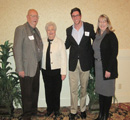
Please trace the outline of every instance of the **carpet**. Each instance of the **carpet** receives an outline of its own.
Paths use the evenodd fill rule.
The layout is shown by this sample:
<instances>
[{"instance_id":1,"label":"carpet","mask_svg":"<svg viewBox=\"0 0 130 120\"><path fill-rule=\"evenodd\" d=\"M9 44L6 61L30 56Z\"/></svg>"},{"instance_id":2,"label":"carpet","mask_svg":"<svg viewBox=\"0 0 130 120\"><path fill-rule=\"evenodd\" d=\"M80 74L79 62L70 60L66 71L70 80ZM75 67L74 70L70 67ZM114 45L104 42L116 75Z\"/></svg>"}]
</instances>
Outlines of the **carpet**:
<instances>
[{"instance_id":1,"label":"carpet","mask_svg":"<svg viewBox=\"0 0 130 120\"><path fill-rule=\"evenodd\" d=\"M117 104L112 104L110 111L109 119L107 120L130 120L130 103L118 103L120 104L115 103ZM60 112L61 110L61 115L59 117L55 117L54 114L51 114L48 118L47 116L37 117L32 117L32 120L69 120L70 108L68 107L61 107ZM18 120L18 117L21 115L22 111L21 109L15 109L14 114L14 116L13 117L5 116L0 116L0 120ZM92 111L88 110L88 107L86 107L87 111L86 110L87 116L86 120L94 120L98 115L98 111ZM80 112L79 110L76 116L75 120L82 120L80 116ZM39 111L43 111L42 112L46 113L46 108L39 108Z\"/></svg>"}]
</instances>

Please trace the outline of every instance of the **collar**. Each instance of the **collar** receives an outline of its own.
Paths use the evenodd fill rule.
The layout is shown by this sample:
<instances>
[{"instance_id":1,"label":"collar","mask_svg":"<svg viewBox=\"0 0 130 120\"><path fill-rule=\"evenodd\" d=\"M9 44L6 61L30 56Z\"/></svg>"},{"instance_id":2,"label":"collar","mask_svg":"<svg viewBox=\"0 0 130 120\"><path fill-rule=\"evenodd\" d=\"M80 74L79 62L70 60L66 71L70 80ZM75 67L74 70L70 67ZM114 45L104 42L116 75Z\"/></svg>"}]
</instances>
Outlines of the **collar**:
<instances>
[{"instance_id":1,"label":"collar","mask_svg":"<svg viewBox=\"0 0 130 120\"><path fill-rule=\"evenodd\" d=\"M58 39L56 35L55 38L53 40L49 40L52 42L50 43L57 42ZM46 38L46 42L48 42L48 38Z\"/></svg>"},{"instance_id":2,"label":"collar","mask_svg":"<svg viewBox=\"0 0 130 120\"><path fill-rule=\"evenodd\" d=\"M48 37L48 40L47 38L48 42L52 42L53 40L54 39L49 39Z\"/></svg>"},{"instance_id":3,"label":"collar","mask_svg":"<svg viewBox=\"0 0 130 120\"><path fill-rule=\"evenodd\" d=\"M83 20L82 22L81 20L82 24L79 30L82 28L83 28ZM74 26L74 23L72 26L72 29L76 30Z\"/></svg>"},{"instance_id":4,"label":"collar","mask_svg":"<svg viewBox=\"0 0 130 120\"><path fill-rule=\"evenodd\" d=\"M27 24L29 27L31 31L33 31L37 28L33 28L27 21Z\"/></svg>"}]
</instances>

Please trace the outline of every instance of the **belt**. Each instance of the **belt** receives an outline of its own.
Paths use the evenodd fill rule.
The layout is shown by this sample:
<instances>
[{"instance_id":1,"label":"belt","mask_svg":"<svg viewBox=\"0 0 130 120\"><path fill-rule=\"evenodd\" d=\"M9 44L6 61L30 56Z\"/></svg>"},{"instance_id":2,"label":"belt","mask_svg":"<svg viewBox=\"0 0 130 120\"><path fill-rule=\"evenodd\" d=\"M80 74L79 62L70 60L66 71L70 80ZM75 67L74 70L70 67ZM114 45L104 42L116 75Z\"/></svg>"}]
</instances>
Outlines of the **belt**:
<instances>
[{"instance_id":1,"label":"belt","mask_svg":"<svg viewBox=\"0 0 130 120\"><path fill-rule=\"evenodd\" d=\"M96 61L101 61L101 58L95 58Z\"/></svg>"}]
</instances>

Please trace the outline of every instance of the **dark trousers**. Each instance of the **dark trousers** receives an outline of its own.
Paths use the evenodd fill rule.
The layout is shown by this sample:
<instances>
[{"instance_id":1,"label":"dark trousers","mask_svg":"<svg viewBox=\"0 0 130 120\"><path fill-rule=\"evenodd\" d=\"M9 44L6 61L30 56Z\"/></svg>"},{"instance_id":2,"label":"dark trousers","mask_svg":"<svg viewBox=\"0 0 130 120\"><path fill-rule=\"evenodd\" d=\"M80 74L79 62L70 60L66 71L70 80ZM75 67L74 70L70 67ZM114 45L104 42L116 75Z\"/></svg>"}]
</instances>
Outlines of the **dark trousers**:
<instances>
[{"instance_id":1,"label":"dark trousers","mask_svg":"<svg viewBox=\"0 0 130 120\"><path fill-rule=\"evenodd\" d=\"M26 76L23 78L20 77L21 95L22 93L22 102L23 116L30 116L32 114L37 112L38 103L39 87L39 82L40 68L40 64L39 62L36 73L34 77L30 77Z\"/></svg>"},{"instance_id":2,"label":"dark trousers","mask_svg":"<svg viewBox=\"0 0 130 120\"><path fill-rule=\"evenodd\" d=\"M61 77L59 69L58 72L54 71L51 71L49 75L48 72L42 69L43 78L45 87L45 92L47 107L47 112L51 112L55 111L53 112L59 111L60 107L60 95L62 86L62 82Z\"/></svg>"}]
</instances>

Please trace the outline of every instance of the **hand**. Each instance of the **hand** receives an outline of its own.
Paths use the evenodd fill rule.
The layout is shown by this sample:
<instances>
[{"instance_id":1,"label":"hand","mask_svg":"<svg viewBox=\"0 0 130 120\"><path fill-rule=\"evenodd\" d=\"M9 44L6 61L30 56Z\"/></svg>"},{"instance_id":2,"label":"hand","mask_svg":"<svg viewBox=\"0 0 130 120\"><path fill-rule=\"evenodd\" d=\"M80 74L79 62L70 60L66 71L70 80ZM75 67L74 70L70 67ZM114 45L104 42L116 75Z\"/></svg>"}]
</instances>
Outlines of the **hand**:
<instances>
[{"instance_id":1,"label":"hand","mask_svg":"<svg viewBox=\"0 0 130 120\"><path fill-rule=\"evenodd\" d=\"M111 74L110 72L106 71L105 72L105 76L106 78L110 78Z\"/></svg>"},{"instance_id":2,"label":"hand","mask_svg":"<svg viewBox=\"0 0 130 120\"><path fill-rule=\"evenodd\" d=\"M20 71L19 74L20 77L24 78L25 74L24 71Z\"/></svg>"},{"instance_id":3,"label":"hand","mask_svg":"<svg viewBox=\"0 0 130 120\"><path fill-rule=\"evenodd\" d=\"M61 75L61 79L64 80L66 77L66 75Z\"/></svg>"}]
</instances>

